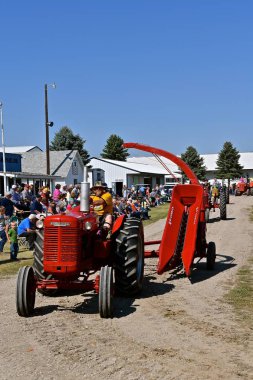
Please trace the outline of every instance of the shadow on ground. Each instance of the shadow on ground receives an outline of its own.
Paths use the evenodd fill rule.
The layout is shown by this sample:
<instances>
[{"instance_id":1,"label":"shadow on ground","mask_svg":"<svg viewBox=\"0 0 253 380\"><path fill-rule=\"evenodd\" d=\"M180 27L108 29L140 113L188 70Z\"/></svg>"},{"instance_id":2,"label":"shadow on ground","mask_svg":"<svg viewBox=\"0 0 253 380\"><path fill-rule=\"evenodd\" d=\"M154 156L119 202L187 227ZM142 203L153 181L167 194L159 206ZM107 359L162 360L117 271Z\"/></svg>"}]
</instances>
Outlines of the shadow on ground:
<instances>
[{"instance_id":1,"label":"shadow on ground","mask_svg":"<svg viewBox=\"0 0 253 380\"><path fill-rule=\"evenodd\" d=\"M121 318L131 314L135 312L139 305L137 300L141 299L150 298L167 293L173 289L175 285L159 282L155 282L156 277L150 276L145 276L144 281L143 288L141 292L138 296L132 297L125 297L115 296L113 300L114 310L114 318ZM71 296L79 294L84 299L76 305L70 307L62 305L53 305L41 306L36 308L34 313L34 317L46 315L51 313L55 311L63 311L70 310L75 313L86 314L98 314L99 312L98 308L99 296L94 292L81 293L79 292L73 292L69 293L65 292L58 295L62 298L65 294L66 299ZM58 298L58 296L54 296L52 299Z\"/></svg>"},{"instance_id":2,"label":"shadow on ground","mask_svg":"<svg viewBox=\"0 0 253 380\"><path fill-rule=\"evenodd\" d=\"M201 261L195 264L192 271L192 275L190 279L190 280L192 284L201 282L206 280L216 275L237 265L237 264L234 263L234 259L233 257L219 254L216 255L216 260L215 265L213 270L207 270L206 267L206 259L201 259L204 261Z\"/></svg>"}]
</instances>

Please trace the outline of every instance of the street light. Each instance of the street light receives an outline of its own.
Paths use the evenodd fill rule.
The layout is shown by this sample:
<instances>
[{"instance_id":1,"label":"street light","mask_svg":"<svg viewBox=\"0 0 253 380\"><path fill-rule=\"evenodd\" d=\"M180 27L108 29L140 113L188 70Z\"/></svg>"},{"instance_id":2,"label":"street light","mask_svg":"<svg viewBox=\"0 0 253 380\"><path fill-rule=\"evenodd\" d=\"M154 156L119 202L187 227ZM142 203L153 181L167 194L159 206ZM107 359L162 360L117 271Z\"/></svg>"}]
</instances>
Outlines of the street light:
<instances>
[{"instance_id":1,"label":"street light","mask_svg":"<svg viewBox=\"0 0 253 380\"><path fill-rule=\"evenodd\" d=\"M3 159L3 165L4 183L4 195L6 192L6 187L7 183L6 178L6 166L5 151L4 134L3 117L3 104L4 103L0 102L0 121L2 133L2 143L3 155L2 153Z\"/></svg>"},{"instance_id":2,"label":"street light","mask_svg":"<svg viewBox=\"0 0 253 380\"><path fill-rule=\"evenodd\" d=\"M47 175L50 175L50 163L49 144L49 127L52 127L53 125L53 121L49 122L48 117L48 95L47 97L48 86L50 86L54 88L56 88L56 84L54 83L52 84L45 84L44 88L45 94L45 119L46 137L46 161L47 171Z\"/></svg>"}]
</instances>

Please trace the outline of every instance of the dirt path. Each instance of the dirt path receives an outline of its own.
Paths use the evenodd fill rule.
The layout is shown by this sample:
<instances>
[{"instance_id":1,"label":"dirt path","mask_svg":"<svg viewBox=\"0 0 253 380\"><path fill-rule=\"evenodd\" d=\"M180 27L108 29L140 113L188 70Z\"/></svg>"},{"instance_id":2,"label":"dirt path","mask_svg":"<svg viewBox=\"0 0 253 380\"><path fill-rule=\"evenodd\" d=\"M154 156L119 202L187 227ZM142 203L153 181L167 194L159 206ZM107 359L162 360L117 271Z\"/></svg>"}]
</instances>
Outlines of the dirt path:
<instances>
[{"instance_id":1,"label":"dirt path","mask_svg":"<svg viewBox=\"0 0 253 380\"><path fill-rule=\"evenodd\" d=\"M205 271L205 263L200 262L193 274L192 283L183 276L173 276L170 272L158 277L156 271L157 259L146 260L145 270L145 286L140 298L132 299L116 299L115 317L111 320L101 320L97 312L97 297L90 293L66 297L49 298L38 295L36 301L36 312L34 317L26 319L18 317L15 310L15 277L0 280L0 379L94 379L122 379L126 380L143 379L202 379L253 379L253 338L252 330L242 326L230 306L224 302L223 296L234 280L236 271L245 263L252 252L253 240L253 224L248 222L249 207L253 205L253 197L231 197L232 204L228 205L228 221L215 221L220 212L212 213L213 222L208 224L208 241L216 241L218 263L214 272ZM146 227L145 234L148 239L158 238L163 228L164 220Z\"/></svg>"}]
</instances>

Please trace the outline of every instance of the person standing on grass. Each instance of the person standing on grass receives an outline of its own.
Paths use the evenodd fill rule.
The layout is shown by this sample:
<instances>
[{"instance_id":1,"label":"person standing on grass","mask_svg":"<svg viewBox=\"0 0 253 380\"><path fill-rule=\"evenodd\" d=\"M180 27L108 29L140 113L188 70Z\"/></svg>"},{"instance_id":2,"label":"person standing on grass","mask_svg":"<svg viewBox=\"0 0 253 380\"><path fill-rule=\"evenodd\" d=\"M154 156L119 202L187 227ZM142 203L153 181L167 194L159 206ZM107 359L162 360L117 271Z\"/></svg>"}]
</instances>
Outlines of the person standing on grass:
<instances>
[{"instance_id":1,"label":"person standing on grass","mask_svg":"<svg viewBox=\"0 0 253 380\"><path fill-rule=\"evenodd\" d=\"M11 221L10 227L8 230L8 240L10 243L10 260L19 260L17 259L18 249L19 251L18 242L17 227L17 223L13 221L12 223Z\"/></svg>"},{"instance_id":2,"label":"person standing on grass","mask_svg":"<svg viewBox=\"0 0 253 380\"><path fill-rule=\"evenodd\" d=\"M1 237L0 246L0 253L3 252L4 246L7 240L6 229L6 220L7 218L5 214L5 208L4 206L0 206L0 239Z\"/></svg>"}]
</instances>

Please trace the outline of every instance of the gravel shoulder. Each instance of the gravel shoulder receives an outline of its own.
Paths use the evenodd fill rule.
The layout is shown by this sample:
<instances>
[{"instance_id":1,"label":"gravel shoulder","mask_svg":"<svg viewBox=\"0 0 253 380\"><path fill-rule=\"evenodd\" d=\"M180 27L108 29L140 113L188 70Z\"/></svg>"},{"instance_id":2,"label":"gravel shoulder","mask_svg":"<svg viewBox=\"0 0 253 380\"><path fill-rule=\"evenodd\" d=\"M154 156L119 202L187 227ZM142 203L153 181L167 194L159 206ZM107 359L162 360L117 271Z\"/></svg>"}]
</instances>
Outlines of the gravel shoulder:
<instances>
[{"instance_id":1,"label":"gravel shoulder","mask_svg":"<svg viewBox=\"0 0 253 380\"><path fill-rule=\"evenodd\" d=\"M16 276L0 279L0 335L1 339L0 352L0 379L91 379L122 379L126 380L143 379L195 379L253 379L253 333L249 326L242 324L230 305L224 301L224 296L234 283L237 270L247 263L248 258L253 255L253 223L249 223L249 210L253 203L253 197L232 197L227 211L228 219L224 221L219 221L219 211L211 212L211 219L207 226L207 241L215 241L217 253L217 264L214 271L206 271L204 260L195 265L191 282L180 273L167 272L159 277L156 273L157 258L147 259L145 263L145 280L143 292L140 297L127 299L115 298L115 318L108 320L99 319L97 296L91 293L52 298L37 294L35 315L31 318L20 318L15 312L15 296ZM146 226L144 235L147 240L157 239L161 236L165 220Z\"/></svg>"}]
</instances>

